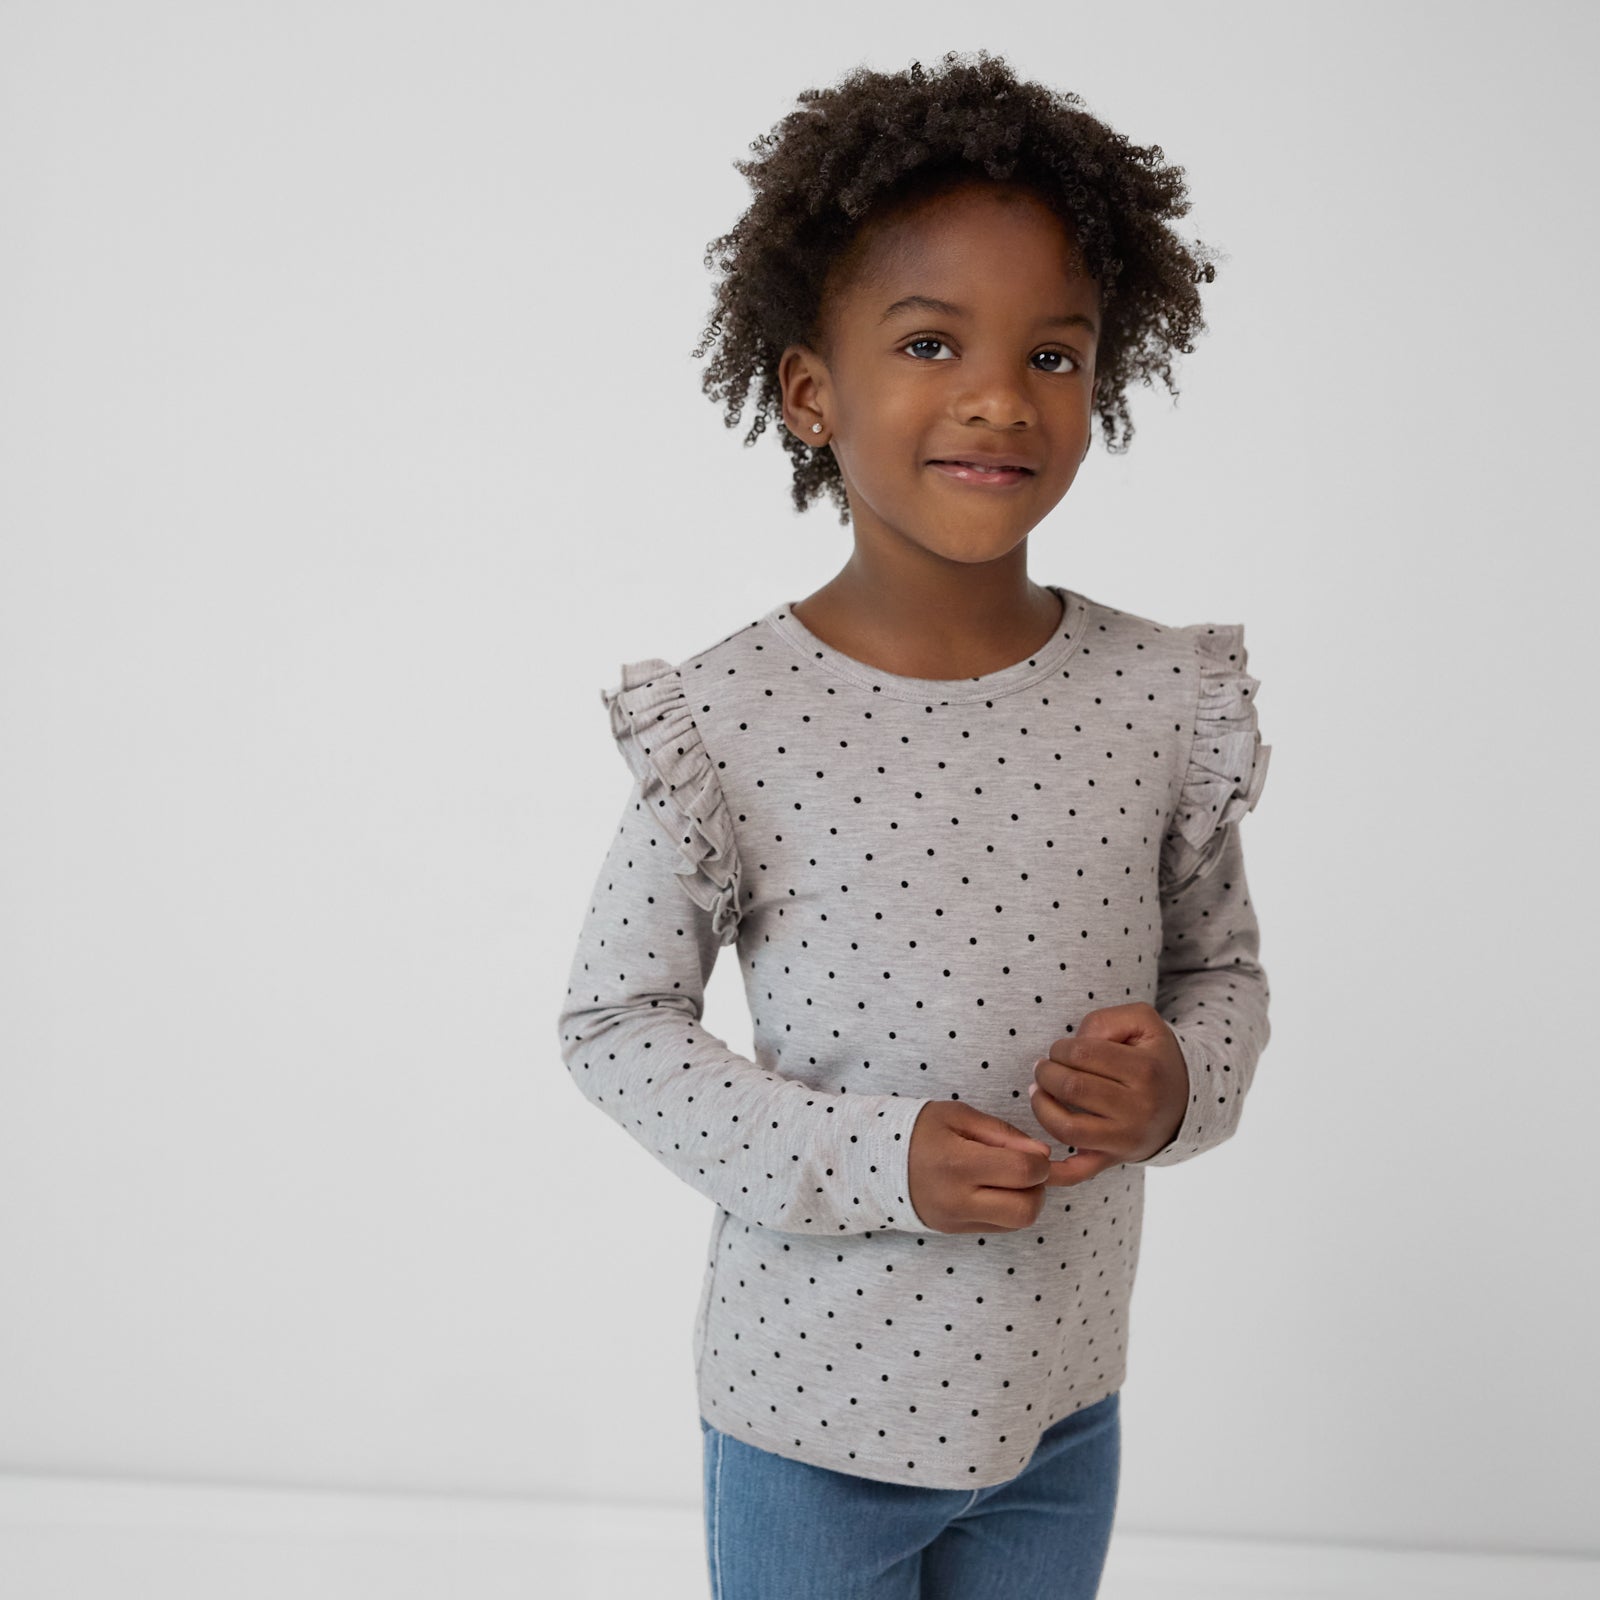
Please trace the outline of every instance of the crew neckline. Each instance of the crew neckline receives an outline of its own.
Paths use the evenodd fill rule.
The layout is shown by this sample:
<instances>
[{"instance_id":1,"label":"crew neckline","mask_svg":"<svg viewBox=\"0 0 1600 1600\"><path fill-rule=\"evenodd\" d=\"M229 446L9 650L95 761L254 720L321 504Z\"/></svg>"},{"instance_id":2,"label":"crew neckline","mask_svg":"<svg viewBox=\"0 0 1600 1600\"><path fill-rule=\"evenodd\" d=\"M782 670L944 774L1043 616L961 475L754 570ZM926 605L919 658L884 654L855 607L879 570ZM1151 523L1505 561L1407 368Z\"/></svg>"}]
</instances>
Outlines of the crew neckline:
<instances>
[{"instance_id":1,"label":"crew neckline","mask_svg":"<svg viewBox=\"0 0 1600 1600\"><path fill-rule=\"evenodd\" d=\"M1082 638L1088 607L1087 599L1057 584L1042 585L1063 601L1062 618L1049 640L1029 657L983 675L944 680L901 676L863 662L829 645L813 632L794 614L792 602L781 602L761 619L807 660L842 680L892 698L933 703L960 703L990 700L1019 691L1054 674L1076 650Z\"/></svg>"}]
</instances>

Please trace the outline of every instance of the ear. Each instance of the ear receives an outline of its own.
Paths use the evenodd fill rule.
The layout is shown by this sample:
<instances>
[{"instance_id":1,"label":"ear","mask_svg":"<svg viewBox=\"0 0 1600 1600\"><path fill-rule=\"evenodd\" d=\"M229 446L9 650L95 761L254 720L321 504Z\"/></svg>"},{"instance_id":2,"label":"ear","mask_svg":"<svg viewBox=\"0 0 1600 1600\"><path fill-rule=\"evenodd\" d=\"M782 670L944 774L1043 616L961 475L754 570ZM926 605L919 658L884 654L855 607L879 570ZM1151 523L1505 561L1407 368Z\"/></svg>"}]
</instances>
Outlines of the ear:
<instances>
[{"instance_id":1,"label":"ear","mask_svg":"<svg viewBox=\"0 0 1600 1600\"><path fill-rule=\"evenodd\" d=\"M819 385L816 380L813 351L803 344L790 344L780 355L776 369L780 392L779 416L781 421L806 442L816 444L809 430L809 422L822 418L817 403ZM799 418L804 412L808 426L804 431L797 430L786 420L792 415Z\"/></svg>"}]
</instances>

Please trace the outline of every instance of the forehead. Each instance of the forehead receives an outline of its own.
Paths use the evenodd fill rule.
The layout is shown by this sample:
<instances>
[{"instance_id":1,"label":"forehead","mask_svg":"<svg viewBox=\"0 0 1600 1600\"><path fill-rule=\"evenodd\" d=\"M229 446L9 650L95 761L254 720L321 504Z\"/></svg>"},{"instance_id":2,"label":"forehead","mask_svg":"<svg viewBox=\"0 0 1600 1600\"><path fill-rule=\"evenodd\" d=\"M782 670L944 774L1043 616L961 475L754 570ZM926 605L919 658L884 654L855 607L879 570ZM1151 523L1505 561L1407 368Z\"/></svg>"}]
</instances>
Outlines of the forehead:
<instances>
[{"instance_id":1,"label":"forehead","mask_svg":"<svg viewBox=\"0 0 1600 1600\"><path fill-rule=\"evenodd\" d=\"M933 294L986 284L1012 289L1035 281L1042 292L1056 292L1064 282L1092 296L1094 286L1088 279L1071 225L1035 192L1010 184L967 184L896 207L866 224L857 240L841 287L854 294L868 291L875 297L894 285Z\"/></svg>"}]
</instances>

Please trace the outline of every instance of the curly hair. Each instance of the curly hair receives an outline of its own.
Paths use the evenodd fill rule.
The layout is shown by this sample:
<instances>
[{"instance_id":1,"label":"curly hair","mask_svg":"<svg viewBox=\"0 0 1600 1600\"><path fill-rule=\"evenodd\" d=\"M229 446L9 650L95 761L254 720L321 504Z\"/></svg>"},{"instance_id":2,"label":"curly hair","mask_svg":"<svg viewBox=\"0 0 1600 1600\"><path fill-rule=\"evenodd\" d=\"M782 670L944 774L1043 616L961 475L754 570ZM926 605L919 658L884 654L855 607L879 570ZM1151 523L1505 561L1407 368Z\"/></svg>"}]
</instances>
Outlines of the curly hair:
<instances>
[{"instance_id":1,"label":"curly hair","mask_svg":"<svg viewBox=\"0 0 1600 1600\"><path fill-rule=\"evenodd\" d=\"M1167 222L1190 211L1182 167L1165 165L1160 145L1137 146L1083 109L1080 96L1017 80L1003 58L978 50L975 61L947 51L941 73L916 62L899 74L855 68L831 88L802 90L795 110L749 146L758 159L733 163L751 184L755 198L730 232L708 244L703 264L722 268L712 313L693 358L716 346L701 383L707 397L725 402L724 424L737 426L753 383L758 386L748 446L783 412L778 360L791 343L822 351L824 287L853 271L866 228L908 205L974 179L1028 186L1064 221L1100 294L1102 323L1096 354L1097 411L1109 453L1124 454L1134 433L1125 394L1136 377L1148 388L1157 373L1175 396L1171 355L1190 352L1204 326L1197 283L1214 281L1218 250L1179 238ZM848 500L835 456L779 429L793 463L792 499L800 512L822 493L830 494L848 524Z\"/></svg>"}]
</instances>

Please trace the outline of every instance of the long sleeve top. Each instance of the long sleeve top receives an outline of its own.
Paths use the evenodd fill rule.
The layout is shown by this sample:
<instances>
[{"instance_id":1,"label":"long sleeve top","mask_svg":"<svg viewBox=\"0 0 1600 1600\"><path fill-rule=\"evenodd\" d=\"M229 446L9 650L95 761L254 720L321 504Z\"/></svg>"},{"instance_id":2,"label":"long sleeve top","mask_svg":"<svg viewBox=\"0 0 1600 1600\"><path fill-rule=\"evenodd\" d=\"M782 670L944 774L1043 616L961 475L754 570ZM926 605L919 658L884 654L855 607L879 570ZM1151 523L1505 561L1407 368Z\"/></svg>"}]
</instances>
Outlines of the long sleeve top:
<instances>
[{"instance_id":1,"label":"long sleeve top","mask_svg":"<svg viewBox=\"0 0 1600 1600\"><path fill-rule=\"evenodd\" d=\"M633 780L583 916L558 1027L562 1057L581 1093L714 1207L692 1343L700 1414L719 1429L782 1456L885 1482L941 1488L989 1487L1022 1471L1044 1429L1122 1385L1148 1167L1183 1163L1231 1138L1269 1033L1269 994L1241 851L1239 820L1256 804L1267 770L1241 624L1168 627L1049 584L1065 607L1056 633L1034 656L980 677L935 681L891 674L830 647L783 604L676 666L658 657L631 662L600 696ZM1188 1069L1188 1111L1169 1146L1069 1187L1051 1187L1034 1226L954 1235L927 1228L908 1199L912 1126L932 1098L962 1099L1068 1154L1031 1115L1032 1066L1091 1009L1141 1000L1153 1005L1177 1035ZM703 1026L704 988L722 946L735 945L753 1026L753 1060Z\"/></svg>"}]
</instances>

